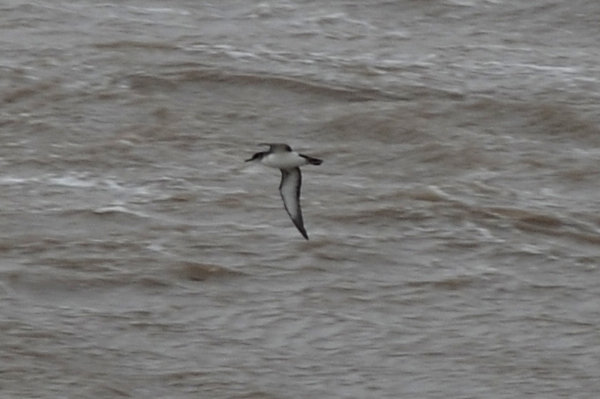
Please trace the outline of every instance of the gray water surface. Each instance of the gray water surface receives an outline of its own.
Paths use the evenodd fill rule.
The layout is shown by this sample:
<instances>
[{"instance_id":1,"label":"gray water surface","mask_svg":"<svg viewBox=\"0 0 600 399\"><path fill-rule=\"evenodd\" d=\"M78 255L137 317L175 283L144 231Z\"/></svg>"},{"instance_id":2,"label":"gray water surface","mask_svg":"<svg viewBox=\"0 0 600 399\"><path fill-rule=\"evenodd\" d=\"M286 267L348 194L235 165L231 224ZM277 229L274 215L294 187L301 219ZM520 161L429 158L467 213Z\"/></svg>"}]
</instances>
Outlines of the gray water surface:
<instances>
[{"instance_id":1,"label":"gray water surface","mask_svg":"<svg viewBox=\"0 0 600 399\"><path fill-rule=\"evenodd\" d=\"M533 0L528 2L469 0L329 2L289 1L118 1L65 0L50 2L9 1L0 6L0 397L5 398L571 398L594 398L600 390L600 276L600 188L600 30L598 1ZM284 142L324 163L303 168L302 205L310 242L303 239L285 214L278 191L280 172L244 162L263 142Z\"/></svg>"}]
</instances>

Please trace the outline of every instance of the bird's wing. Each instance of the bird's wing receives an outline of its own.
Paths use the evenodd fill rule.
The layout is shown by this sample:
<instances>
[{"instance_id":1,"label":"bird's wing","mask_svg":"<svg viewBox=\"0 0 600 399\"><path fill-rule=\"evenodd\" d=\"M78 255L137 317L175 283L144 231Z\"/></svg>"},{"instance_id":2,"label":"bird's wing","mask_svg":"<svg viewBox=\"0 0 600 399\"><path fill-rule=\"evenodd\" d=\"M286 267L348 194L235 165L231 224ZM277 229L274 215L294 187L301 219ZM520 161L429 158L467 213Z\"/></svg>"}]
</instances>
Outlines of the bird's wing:
<instances>
[{"instance_id":1,"label":"bird's wing","mask_svg":"<svg viewBox=\"0 0 600 399\"><path fill-rule=\"evenodd\" d=\"M281 169L282 177L279 189L284 203L284 206L291 219L304 238L308 240L308 236L304 227L302 214L300 205L301 173L299 168L292 168L290 169Z\"/></svg>"}]
</instances>

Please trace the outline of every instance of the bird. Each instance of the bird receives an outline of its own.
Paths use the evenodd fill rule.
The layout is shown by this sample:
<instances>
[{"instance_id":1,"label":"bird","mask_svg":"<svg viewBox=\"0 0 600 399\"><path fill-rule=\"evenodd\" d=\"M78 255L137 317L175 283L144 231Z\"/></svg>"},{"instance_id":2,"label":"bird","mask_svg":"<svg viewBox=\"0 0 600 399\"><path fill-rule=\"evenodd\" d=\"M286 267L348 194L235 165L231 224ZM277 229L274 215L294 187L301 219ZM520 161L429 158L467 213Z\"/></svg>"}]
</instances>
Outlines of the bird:
<instances>
[{"instance_id":1,"label":"bird","mask_svg":"<svg viewBox=\"0 0 600 399\"><path fill-rule=\"evenodd\" d=\"M256 153L249 159L244 162L258 162L269 167L280 169L282 176L279 188L280 194L284 204L285 209L295 226L307 241L309 238L304 225L300 202L300 195L302 179L300 170L300 166L309 164L314 165L320 165L323 161L320 159L315 158L295 152L289 145L281 143L262 143L258 145L268 145L270 150Z\"/></svg>"}]
</instances>

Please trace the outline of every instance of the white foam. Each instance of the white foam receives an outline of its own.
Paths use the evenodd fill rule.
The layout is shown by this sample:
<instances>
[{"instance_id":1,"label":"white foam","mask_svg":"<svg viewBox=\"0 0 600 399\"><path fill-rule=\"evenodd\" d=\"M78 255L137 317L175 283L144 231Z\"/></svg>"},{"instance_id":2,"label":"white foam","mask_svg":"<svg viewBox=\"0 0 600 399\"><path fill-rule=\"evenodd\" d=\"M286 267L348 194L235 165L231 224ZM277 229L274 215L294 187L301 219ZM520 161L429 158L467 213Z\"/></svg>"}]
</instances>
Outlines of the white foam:
<instances>
[{"instance_id":1,"label":"white foam","mask_svg":"<svg viewBox=\"0 0 600 399\"><path fill-rule=\"evenodd\" d=\"M33 180L29 178L24 178L9 176L2 176L4 177L0 177L0 185L15 185L24 184L31 181Z\"/></svg>"},{"instance_id":2,"label":"white foam","mask_svg":"<svg viewBox=\"0 0 600 399\"><path fill-rule=\"evenodd\" d=\"M55 185L67 187L78 188L88 188L96 186L98 184L94 181L88 180L79 178L79 177L71 175L64 175L66 176L54 177L48 179L48 183Z\"/></svg>"},{"instance_id":3,"label":"white foam","mask_svg":"<svg viewBox=\"0 0 600 399\"><path fill-rule=\"evenodd\" d=\"M120 214L118 213L124 214L131 215L142 218L149 218L149 215L142 212L138 212L130 209L122 205L108 205L110 206L101 207L94 210L93 212L100 215L107 214Z\"/></svg>"}]
</instances>

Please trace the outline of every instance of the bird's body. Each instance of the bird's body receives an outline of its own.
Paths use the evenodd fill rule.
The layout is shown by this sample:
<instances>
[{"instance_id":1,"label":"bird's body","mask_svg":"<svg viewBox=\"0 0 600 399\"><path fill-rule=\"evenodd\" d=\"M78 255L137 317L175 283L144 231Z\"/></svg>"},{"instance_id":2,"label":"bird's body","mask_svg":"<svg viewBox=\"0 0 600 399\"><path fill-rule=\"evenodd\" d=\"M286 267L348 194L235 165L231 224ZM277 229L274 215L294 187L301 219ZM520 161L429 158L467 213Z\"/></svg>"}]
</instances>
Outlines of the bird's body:
<instances>
[{"instance_id":1,"label":"bird's body","mask_svg":"<svg viewBox=\"0 0 600 399\"><path fill-rule=\"evenodd\" d=\"M291 152L280 152L272 153L268 154L262 158L261 163L267 166L280 169L287 169L299 167L308 164L307 160L299 154L293 151Z\"/></svg>"},{"instance_id":2,"label":"bird's body","mask_svg":"<svg viewBox=\"0 0 600 399\"><path fill-rule=\"evenodd\" d=\"M293 151L289 145L285 144L264 144L270 147L268 151L256 153L249 159L245 162L256 161L270 167L280 169L282 173L282 177L279 189L285 208L291 219L304 238L308 240L308 235L304 227L303 219L300 204L300 195L302 179L301 173L299 167L307 164L320 165L322 160L303 155Z\"/></svg>"}]
</instances>

